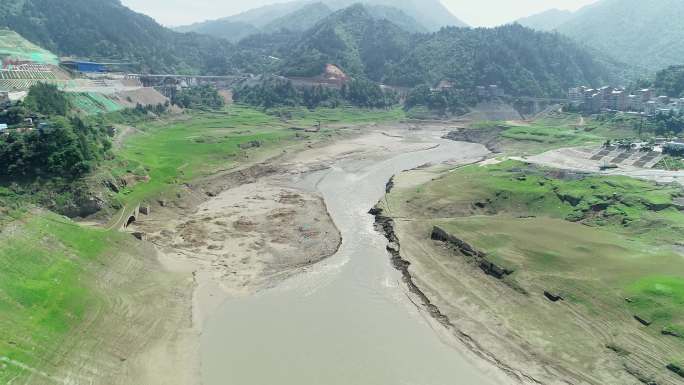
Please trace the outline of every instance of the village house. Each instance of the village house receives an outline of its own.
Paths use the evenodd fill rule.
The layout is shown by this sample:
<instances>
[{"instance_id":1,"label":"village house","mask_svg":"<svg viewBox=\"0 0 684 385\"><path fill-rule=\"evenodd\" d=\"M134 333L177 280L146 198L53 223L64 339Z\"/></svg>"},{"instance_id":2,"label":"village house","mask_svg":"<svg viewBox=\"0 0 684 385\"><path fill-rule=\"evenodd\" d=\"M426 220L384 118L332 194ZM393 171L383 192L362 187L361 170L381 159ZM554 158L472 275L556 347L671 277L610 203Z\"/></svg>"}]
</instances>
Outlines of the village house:
<instances>
[{"instance_id":1,"label":"village house","mask_svg":"<svg viewBox=\"0 0 684 385\"><path fill-rule=\"evenodd\" d=\"M568 91L569 104L575 108L579 108L588 113L598 113L604 110L611 111L634 112L650 116L660 113L669 113L673 111L677 113L684 112L684 100L663 95L655 97L652 89L640 89L631 94L624 89L605 86L598 89L594 89L583 86L570 88Z\"/></svg>"}]
</instances>

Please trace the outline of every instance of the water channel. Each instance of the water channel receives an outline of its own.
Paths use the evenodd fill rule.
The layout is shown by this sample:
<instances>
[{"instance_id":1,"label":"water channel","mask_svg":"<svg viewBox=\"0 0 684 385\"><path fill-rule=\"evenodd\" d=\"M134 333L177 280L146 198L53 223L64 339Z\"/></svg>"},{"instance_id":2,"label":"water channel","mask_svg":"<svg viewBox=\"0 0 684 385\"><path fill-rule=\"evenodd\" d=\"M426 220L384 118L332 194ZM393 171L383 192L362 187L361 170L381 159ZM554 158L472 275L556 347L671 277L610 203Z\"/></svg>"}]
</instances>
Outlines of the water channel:
<instances>
[{"instance_id":1,"label":"water channel","mask_svg":"<svg viewBox=\"0 0 684 385\"><path fill-rule=\"evenodd\" d=\"M406 297L399 272L391 266L384 236L373 229L373 217L366 213L384 194L385 184L393 174L430 162L439 162L451 159L475 159L485 153L481 146L434 139L441 146L429 150L400 154L378 162L341 162L331 169L308 176L304 182L316 187L324 197L332 217L343 235L343 243L338 253L308 271L256 296L226 302L205 326L201 344L202 376L204 385L498 385L472 357L447 344L442 336L445 332L426 319L426 313L417 309Z\"/></svg>"}]
</instances>

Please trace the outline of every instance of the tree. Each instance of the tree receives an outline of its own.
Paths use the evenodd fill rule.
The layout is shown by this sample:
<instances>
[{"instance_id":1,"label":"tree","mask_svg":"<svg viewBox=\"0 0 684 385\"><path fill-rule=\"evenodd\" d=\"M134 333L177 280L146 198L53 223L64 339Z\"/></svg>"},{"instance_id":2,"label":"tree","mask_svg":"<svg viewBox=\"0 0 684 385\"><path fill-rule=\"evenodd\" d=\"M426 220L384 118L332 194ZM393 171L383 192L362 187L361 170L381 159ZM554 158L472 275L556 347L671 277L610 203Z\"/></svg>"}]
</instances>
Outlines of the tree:
<instances>
[{"instance_id":1,"label":"tree","mask_svg":"<svg viewBox=\"0 0 684 385\"><path fill-rule=\"evenodd\" d=\"M37 113L49 116L65 116L70 108L70 104L65 94L58 89L55 85L44 83L38 83L30 88L28 95L24 102L27 108Z\"/></svg>"}]
</instances>

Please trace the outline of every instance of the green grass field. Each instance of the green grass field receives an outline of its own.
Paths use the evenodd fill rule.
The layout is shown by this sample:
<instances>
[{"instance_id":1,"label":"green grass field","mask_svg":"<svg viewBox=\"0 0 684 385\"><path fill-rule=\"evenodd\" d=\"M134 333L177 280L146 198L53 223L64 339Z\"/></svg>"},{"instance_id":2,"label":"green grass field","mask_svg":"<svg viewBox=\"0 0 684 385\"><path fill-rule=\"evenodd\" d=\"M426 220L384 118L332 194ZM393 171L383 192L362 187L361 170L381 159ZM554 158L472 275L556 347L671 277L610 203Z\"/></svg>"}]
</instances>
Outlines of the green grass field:
<instances>
[{"instance_id":1,"label":"green grass field","mask_svg":"<svg viewBox=\"0 0 684 385\"><path fill-rule=\"evenodd\" d=\"M138 127L142 132L128 138L116 155L116 159L104 167L116 178L126 174L149 176L149 181L140 183L117 194L116 199L126 206L153 198L182 184L219 171L228 170L253 159L279 153L286 148L304 144L306 139L319 140L335 134L335 129L325 129L319 133L306 133L302 139L302 131L292 130L293 127L307 128L314 127L319 120L324 124L347 123L351 124L368 123L399 120L403 113L397 110L323 109L312 111L304 109L291 109L287 111L288 119L284 119L273 113L269 114L245 106L233 105L222 111L208 112L192 112L188 119L171 121L158 121L144 124ZM244 149L239 146L255 141L262 145L258 148Z\"/></svg>"},{"instance_id":2,"label":"green grass field","mask_svg":"<svg viewBox=\"0 0 684 385\"><path fill-rule=\"evenodd\" d=\"M102 294L93 289L93 273L114 249L126 243L124 234L85 228L54 214L25 212L12 219L11 224L3 228L0 245L0 342L0 359L17 362L32 368L40 368L47 362L55 359L54 354L67 337L83 320L86 314L101 306ZM25 372L19 365L7 365L0 369L0 383L5 383Z\"/></svg>"},{"instance_id":3,"label":"green grass field","mask_svg":"<svg viewBox=\"0 0 684 385\"><path fill-rule=\"evenodd\" d=\"M564 113L555 113L528 123L487 121L476 122L471 125L471 129L499 132L498 139L505 153L538 153L558 148L600 144L609 139L614 139L635 136L632 125L610 121L600 121L589 118L581 118L578 114Z\"/></svg>"},{"instance_id":4,"label":"green grass field","mask_svg":"<svg viewBox=\"0 0 684 385\"><path fill-rule=\"evenodd\" d=\"M434 221L491 256L497 262L516 271L512 279L535 280L563 293L570 299L587 306L588 312L597 311L606 304L632 312L654 323L650 329L655 335L664 330L684 331L684 257L676 246L684 233L684 215L673 200L683 194L680 187L661 185L625 177L610 177L570 173L526 165L521 162L507 161L487 166L474 165L460 168L418 188L391 193L390 205L395 209L395 215Z\"/></svg>"}]
</instances>

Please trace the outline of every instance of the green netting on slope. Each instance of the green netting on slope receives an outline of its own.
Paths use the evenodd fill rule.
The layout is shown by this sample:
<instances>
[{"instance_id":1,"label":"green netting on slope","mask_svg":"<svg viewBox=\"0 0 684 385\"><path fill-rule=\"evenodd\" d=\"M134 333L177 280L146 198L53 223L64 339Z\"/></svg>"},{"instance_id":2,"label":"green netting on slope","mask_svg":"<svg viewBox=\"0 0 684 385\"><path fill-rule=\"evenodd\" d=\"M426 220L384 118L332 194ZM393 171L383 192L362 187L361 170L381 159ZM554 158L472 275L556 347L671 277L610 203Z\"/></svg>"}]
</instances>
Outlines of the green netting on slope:
<instances>
[{"instance_id":1,"label":"green netting on slope","mask_svg":"<svg viewBox=\"0 0 684 385\"><path fill-rule=\"evenodd\" d=\"M106 112L113 112L118 111L123 109L123 107L114 101L108 98L102 94L96 93L89 93L88 96L104 108Z\"/></svg>"},{"instance_id":2,"label":"green netting on slope","mask_svg":"<svg viewBox=\"0 0 684 385\"><path fill-rule=\"evenodd\" d=\"M95 93L67 93L69 99L74 107L89 115L112 112L122 110L123 106L120 105L101 94Z\"/></svg>"},{"instance_id":3,"label":"green netting on slope","mask_svg":"<svg viewBox=\"0 0 684 385\"><path fill-rule=\"evenodd\" d=\"M59 62L59 58L52 53L28 41L13 31L4 29L0 29L0 58L9 58L21 60L29 60L37 63L57 65Z\"/></svg>"}]
</instances>

